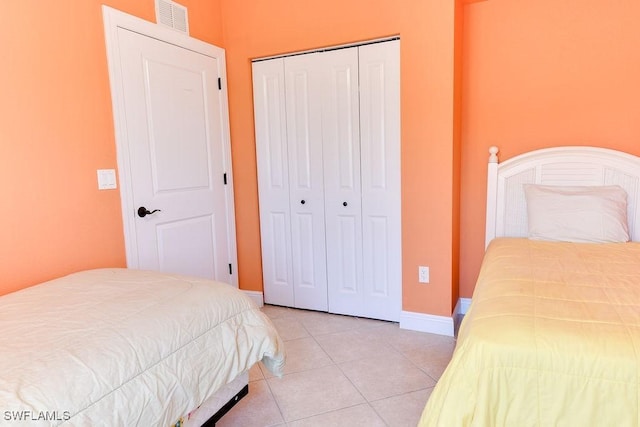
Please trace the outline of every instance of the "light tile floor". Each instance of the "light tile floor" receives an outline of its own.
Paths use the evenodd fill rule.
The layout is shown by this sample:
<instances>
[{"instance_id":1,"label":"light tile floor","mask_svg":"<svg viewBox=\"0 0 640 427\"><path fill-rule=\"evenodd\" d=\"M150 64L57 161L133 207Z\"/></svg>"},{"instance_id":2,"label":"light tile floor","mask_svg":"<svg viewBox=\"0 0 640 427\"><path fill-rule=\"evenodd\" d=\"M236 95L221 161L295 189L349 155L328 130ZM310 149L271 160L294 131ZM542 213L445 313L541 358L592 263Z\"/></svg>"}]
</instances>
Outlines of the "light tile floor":
<instances>
[{"instance_id":1,"label":"light tile floor","mask_svg":"<svg viewBox=\"0 0 640 427\"><path fill-rule=\"evenodd\" d=\"M416 426L427 399L451 357L455 344L454 338L400 329L395 323L266 305L262 311L270 317L285 343L288 358L283 378L274 377L259 363L250 370L249 394L216 424L220 427L305 426L339 427Z\"/></svg>"}]
</instances>

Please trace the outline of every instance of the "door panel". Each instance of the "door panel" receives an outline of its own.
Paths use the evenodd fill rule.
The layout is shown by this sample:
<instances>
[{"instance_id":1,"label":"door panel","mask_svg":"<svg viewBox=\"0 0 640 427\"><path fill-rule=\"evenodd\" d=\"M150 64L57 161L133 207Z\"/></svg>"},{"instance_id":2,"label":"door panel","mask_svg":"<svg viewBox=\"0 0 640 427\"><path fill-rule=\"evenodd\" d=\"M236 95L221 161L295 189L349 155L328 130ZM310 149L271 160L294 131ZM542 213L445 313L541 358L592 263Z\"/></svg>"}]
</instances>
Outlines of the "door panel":
<instances>
[{"instance_id":1,"label":"door panel","mask_svg":"<svg viewBox=\"0 0 640 427\"><path fill-rule=\"evenodd\" d=\"M362 161L362 215L364 227L363 240L363 259L365 307L364 316L399 321L401 306L401 236L400 127L400 97L399 40L360 46L360 84L362 88L360 98L360 116Z\"/></svg>"},{"instance_id":2,"label":"door panel","mask_svg":"<svg viewBox=\"0 0 640 427\"><path fill-rule=\"evenodd\" d=\"M299 260L299 282L297 286L302 287L313 288L316 282L315 277L314 242L313 223L313 214L303 213L301 214L296 214L293 219L294 224L292 228L296 229L300 237L294 241L294 252L298 254L297 257Z\"/></svg>"},{"instance_id":3,"label":"door panel","mask_svg":"<svg viewBox=\"0 0 640 427\"><path fill-rule=\"evenodd\" d=\"M156 193L160 192L187 189L207 188L211 180L211 170L209 162L207 126L207 106L204 101L206 97L205 89L206 77L198 73L173 64L158 63L150 59L144 62L146 67L145 73L148 86L147 90L150 149L154 187Z\"/></svg>"},{"instance_id":4,"label":"door panel","mask_svg":"<svg viewBox=\"0 0 640 427\"><path fill-rule=\"evenodd\" d=\"M156 228L158 247L159 266L161 271L168 271L176 273L204 277L213 277L217 270L215 249L215 218L210 215L160 224ZM185 240L190 242L189 251L184 251L182 245Z\"/></svg>"},{"instance_id":5,"label":"door panel","mask_svg":"<svg viewBox=\"0 0 640 427\"><path fill-rule=\"evenodd\" d=\"M126 121L132 199L135 207L143 206L150 210L160 209L155 213L135 220L135 230L138 259L137 268L188 274L233 283L228 266L232 259L227 228L230 221L223 178L226 171L222 106L223 98L218 88L219 62L218 58L202 54L118 27L118 36Z\"/></svg>"},{"instance_id":6,"label":"door panel","mask_svg":"<svg viewBox=\"0 0 640 427\"><path fill-rule=\"evenodd\" d=\"M288 216L283 212L276 212L272 211L270 215L270 234L277 237L272 240L272 245L267 249L274 254L273 259L273 264L271 267L274 273L273 278L275 282L280 285L287 285L290 276L288 258L288 245L284 238L288 234L287 231L289 229Z\"/></svg>"},{"instance_id":7,"label":"door panel","mask_svg":"<svg viewBox=\"0 0 640 427\"><path fill-rule=\"evenodd\" d=\"M273 210L268 213L268 220L262 223L266 225L266 229L263 225L263 232L262 251L271 254L267 257L263 257L264 291L265 302L271 304L290 306L294 305L292 282L291 284L290 241L288 240L290 232L289 212L277 212Z\"/></svg>"},{"instance_id":8,"label":"door panel","mask_svg":"<svg viewBox=\"0 0 640 427\"><path fill-rule=\"evenodd\" d=\"M345 216L341 215L336 219L339 226L339 240L341 244L339 250L338 257L341 261L339 266L335 266L336 268L334 276L337 286L333 289L344 298L344 294L355 294L359 292L359 286L358 279L360 274L358 270L359 264L357 257L359 251L356 250L361 241L359 232L360 220L354 216ZM332 301L332 309L338 312L349 311L349 307L340 308L343 304L335 303L334 299L340 299L340 295L335 295Z\"/></svg>"},{"instance_id":9,"label":"door panel","mask_svg":"<svg viewBox=\"0 0 640 427\"><path fill-rule=\"evenodd\" d=\"M286 127L284 70L284 61L280 59L253 63L254 116L255 121L258 183L260 214L260 224L263 271L264 299L266 303L287 306L295 306L293 282L291 238L291 220L289 190L289 166Z\"/></svg>"},{"instance_id":10,"label":"door panel","mask_svg":"<svg viewBox=\"0 0 640 427\"><path fill-rule=\"evenodd\" d=\"M316 126L313 115L316 111L310 111L314 96L312 88L309 84L309 73L305 70L296 69L296 64L291 64L292 60L285 60L285 67L293 82L289 85L287 100L287 110L293 112L289 114L288 129L293 132L287 136L290 149L290 169L292 173L292 189L302 191L311 190L315 182L314 170L310 157L314 148L313 144L319 144L319 139L311 134Z\"/></svg>"},{"instance_id":11,"label":"door panel","mask_svg":"<svg viewBox=\"0 0 640 427\"><path fill-rule=\"evenodd\" d=\"M323 140L325 201L329 311L334 313L360 315L363 311L362 230L361 211L360 154L358 80L358 49L355 47L322 53L323 65L322 132Z\"/></svg>"},{"instance_id":12,"label":"door panel","mask_svg":"<svg viewBox=\"0 0 640 427\"><path fill-rule=\"evenodd\" d=\"M369 250L365 249L365 253L370 253L372 266L371 278L370 295L374 297L388 297L393 294L393 290L389 287L389 267L387 259L390 250L395 250L389 244L389 237L390 231L388 225L387 217L381 217L367 216L364 226L364 234L370 237L373 247Z\"/></svg>"},{"instance_id":13,"label":"door panel","mask_svg":"<svg viewBox=\"0 0 640 427\"><path fill-rule=\"evenodd\" d=\"M323 198L322 139L321 126L322 122L320 104L321 91L318 55L303 55L284 58L286 95L287 141L289 156L291 216L292 264L295 307L327 311L327 294L324 204Z\"/></svg>"}]
</instances>

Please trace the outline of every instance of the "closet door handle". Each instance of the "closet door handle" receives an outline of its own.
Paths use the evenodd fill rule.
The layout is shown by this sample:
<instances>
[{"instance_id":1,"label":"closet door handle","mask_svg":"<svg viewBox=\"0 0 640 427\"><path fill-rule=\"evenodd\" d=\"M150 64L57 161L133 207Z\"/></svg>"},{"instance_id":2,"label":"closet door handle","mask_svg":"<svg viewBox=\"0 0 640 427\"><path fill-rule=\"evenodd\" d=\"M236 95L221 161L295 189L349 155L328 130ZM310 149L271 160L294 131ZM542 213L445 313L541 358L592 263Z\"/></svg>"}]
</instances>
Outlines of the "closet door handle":
<instances>
[{"instance_id":1,"label":"closet door handle","mask_svg":"<svg viewBox=\"0 0 640 427\"><path fill-rule=\"evenodd\" d=\"M301 204L305 204L306 202L304 199L300 201Z\"/></svg>"},{"instance_id":2,"label":"closet door handle","mask_svg":"<svg viewBox=\"0 0 640 427\"><path fill-rule=\"evenodd\" d=\"M346 201L341 204L346 207L348 204Z\"/></svg>"}]
</instances>

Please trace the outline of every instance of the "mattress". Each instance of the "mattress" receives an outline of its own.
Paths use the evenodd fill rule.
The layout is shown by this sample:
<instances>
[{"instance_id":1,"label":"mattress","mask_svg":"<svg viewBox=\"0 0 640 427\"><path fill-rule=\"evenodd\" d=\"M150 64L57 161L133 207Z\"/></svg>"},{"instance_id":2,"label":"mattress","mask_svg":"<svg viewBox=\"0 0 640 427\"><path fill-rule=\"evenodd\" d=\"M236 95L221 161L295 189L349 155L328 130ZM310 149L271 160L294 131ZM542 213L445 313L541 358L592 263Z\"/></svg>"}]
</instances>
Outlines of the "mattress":
<instances>
[{"instance_id":1,"label":"mattress","mask_svg":"<svg viewBox=\"0 0 640 427\"><path fill-rule=\"evenodd\" d=\"M120 425L168 426L201 404L222 387L260 361L275 375L282 375L285 359L283 344L271 322L243 293L226 284L189 277L123 269L97 269L74 274L0 297L0 320L3 343L0 347L0 422L14 422L22 418L39 425L115 426Z\"/></svg>"},{"instance_id":2,"label":"mattress","mask_svg":"<svg viewBox=\"0 0 640 427\"><path fill-rule=\"evenodd\" d=\"M437 384L425 408L420 422L422 426L587 426L594 425L637 426L640 422L640 391L638 384L640 361L640 243L597 244L550 242L503 238L492 241L485 256L470 308L462 322L452 360Z\"/></svg>"}]
</instances>

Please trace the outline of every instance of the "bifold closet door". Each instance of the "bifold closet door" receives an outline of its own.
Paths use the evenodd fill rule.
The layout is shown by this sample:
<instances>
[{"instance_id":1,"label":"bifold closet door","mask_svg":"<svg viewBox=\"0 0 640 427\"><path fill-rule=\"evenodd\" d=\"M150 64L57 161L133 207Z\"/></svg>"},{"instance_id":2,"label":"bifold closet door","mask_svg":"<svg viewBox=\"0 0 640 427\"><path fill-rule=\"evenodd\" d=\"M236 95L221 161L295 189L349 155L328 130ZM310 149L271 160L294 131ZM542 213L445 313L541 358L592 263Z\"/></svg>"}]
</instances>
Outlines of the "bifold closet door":
<instances>
[{"instance_id":1,"label":"bifold closet door","mask_svg":"<svg viewBox=\"0 0 640 427\"><path fill-rule=\"evenodd\" d=\"M291 239L291 220L290 207L287 135L285 101L284 62L281 58L253 63L254 117L257 143L256 148L260 214L261 243L264 291L265 303L287 306L295 306L294 296Z\"/></svg>"},{"instance_id":2,"label":"bifold closet door","mask_svg":"<svg viewBox=\"0 0 640 427\"><path fill-rule=\"evenodd\" d=\"M401 285L399 40L253 62L255 116L265 302L274 304L389 320L399 321L401 306Z\"/></svg>"},{"instance_id":3,"label":"bifold closet door","mask_svg":"<svg viewBox=\"0 0 640 427\"><path fill-rule=\"evenodd\" d=\"M265 303L324 311L328 310L327 297L323 173L322 169L321 90L319 64L314 56L303 56L254 62L253 69L255 124L256 128L258 179L263 270L264 295Z\"/></svg>"},{"instance_id":4,"label":"bifold closet door","mask_svg":"<svg viewBox=\"0 0 640 427\"><path fill-rule=\"evenodd\" d=\"M327 311L327 275L325 237L324 192L323 184L322 117L321 104L323 72L323 64L319 55L302 55L285 58L284 62L286 102L287 140L289 159L289 185L291 220L292 264L295 307L309 309Z\"/></svg>"},{"instance_id":5,"label":"bifold closet door","mask_svg":"<svg viewBox=\"0 0 640 427\"><path fill-rule=\"evenodd\" d=\"M323 96L323 135L328 292L330 312L396 321L400 319L401 304L400 139L399 69L399 40L327 52Z\"/></svg>"},{"instance_id":6,"label":"bifold closet door","mask_svg":"<svg viewBox=\"0 0 640 427\"><path fill-rule=\"evenodd\" d=\"M363 281L362 214L360 154L358 48L354 47L320 53L322 64L322 122L324 183L325 187L324 201L325 205L327 278L329 311L333 313L355 315L362 315L364 307Z\"/></svg>"},{"instance_id":7,"label":"bifold closet door","mask_svg":"<svg viewBox=\"0 0 640 427\"><path fill-rule=\"evenodd\" d=\"M364 302L362 316L395 321L399 321L402 301L401 240L401 210L400 69L400 40L359 46L361 174L363 242Z\"/></svg>"}]
</instances>

